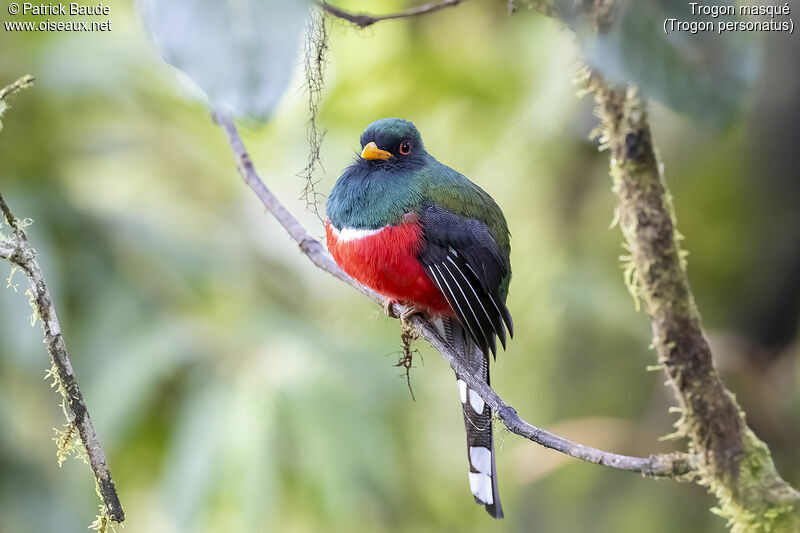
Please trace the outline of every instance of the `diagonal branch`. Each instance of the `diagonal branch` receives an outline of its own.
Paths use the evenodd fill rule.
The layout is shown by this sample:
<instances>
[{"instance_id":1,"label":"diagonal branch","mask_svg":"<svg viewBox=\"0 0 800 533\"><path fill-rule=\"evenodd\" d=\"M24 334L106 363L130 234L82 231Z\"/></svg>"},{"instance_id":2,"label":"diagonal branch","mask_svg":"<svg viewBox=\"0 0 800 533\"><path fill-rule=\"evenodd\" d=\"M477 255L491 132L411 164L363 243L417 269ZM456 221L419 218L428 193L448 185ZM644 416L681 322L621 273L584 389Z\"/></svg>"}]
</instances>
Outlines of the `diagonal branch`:
<instances>
[{"instance_id":1,"label":"diagonal branch","mask_svg":"<svg viewBox=\"0 0 800 533\"><path fill-rule=\"evenodd\" d=\"M36 256L36 252L29 242L25 233L0 194L0 209L12 233L10 241L0 240L0 258L7 260L21 269L29 280L32 303L41 321L48 350L52 358L55 374L66 403L71 432L77 429L96 482L97 490L103 501L104 507L103 515L112 521L120 523L126 520L106 458L104 450L96 434L71 364L54 305Z\"/></svg>"},{"instance_id":2,"label":"diagonal branch","mask_svg":"<svg viewBox=\"0 0 800 533\"><path fill-rule=\"evenodd\" d=\"M458 355L438 334L428 321L417 314L408 319L416 332L433 346L467 384L469 388L476 391L481 397L497 414L508 430L531 441L578 459L618 469L656 477L678 477L691 473L694 469L694 457L686 453L657 454L644 458L626 456L603 451L568 440L533 425L520 418L515 409L506 403L462 361ZM283 205L258 176L256 170L232 119L226 115L217 112L214 119L225 130L240 173L243 179L270 212L299 246L302 252L319 268L383 305L387 302L381 295L357 283L340 269L319 241L312 237L300 223ZM399 317L405 307L394 303L392 310Z\"/></svg>"},{"instance_id":3,"label":"diagonal branch","mask_svg":"<svg viewBox=\"0 0 800 533\"><path fill-rule=\"evenodd\" d=\"M381 15L374 15L367 13L354 13L329 4L326 0L316 2L324 11L335 17L345 20L354 24L360 28L365 28L381 21L388 20L412 17L432 13L450 7L455 7L464 0L444 0L438 3L432 2L398 12Z\"/></svg>"}]
</instances>

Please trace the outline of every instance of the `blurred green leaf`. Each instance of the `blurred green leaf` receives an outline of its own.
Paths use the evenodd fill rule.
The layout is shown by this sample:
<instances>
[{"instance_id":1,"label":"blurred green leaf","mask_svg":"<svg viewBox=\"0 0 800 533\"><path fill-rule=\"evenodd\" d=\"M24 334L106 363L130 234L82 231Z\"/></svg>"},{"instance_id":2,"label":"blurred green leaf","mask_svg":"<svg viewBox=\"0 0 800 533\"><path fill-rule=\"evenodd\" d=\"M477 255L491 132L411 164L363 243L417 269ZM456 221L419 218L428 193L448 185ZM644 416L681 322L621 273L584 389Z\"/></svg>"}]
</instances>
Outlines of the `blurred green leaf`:
<instances>
[{"instance_id":1,"label":"blurred green leaf","mask_svg":"<svg viewBox=\"0 0 800 533\"><path fill-rule=\"evenodd\" d=\"M305 0L140 0L139 5L142 16L165 60L188 77L195 90L199 88L215 108L222 108L238 116L242 115L263 120L270 113L284 91L296 63L295 59L307 12Z\"/></svg>"},{"instance_id":2,"label":"blurred green leaf","mask_svg":"<svg viewBox=\"0 0 800 533\"><path fill-rule=\"evenodd\" d=\"M611 26L598 32L576 20L572 22L581 42L588 63L614 82L637 85L649 95L676 111L693 117L700 122L710 127L724 127L730 124L742 108L749 89L758 74L758 53L760 48L752 32L733 32L717 33L717 23L733 17L715 18L693 15L688 3L675 0L639 0L620 3L619 11L611 15ZM674 18L684 22L711 23L711 30L694 32L664 31L665 20Z\"/></svg>"},{"instance_id":3,"label":"blurred green leaf","mask_svg":"<svg viewBox=\"0 0 800 533\"><path fill-rule=\"evenodd\" d=\"M202 509L218 477L220 465L220 458L224 456L226 438L230 428L229 415L232 411L233 392L227 385L215 383L205 388L195 390L187 399L183 407L170 452L170 457L163 481L164 491L162 497L165 507L169 510L171 519L182 529L199 521Z\"/></svg>"}]
</instances>

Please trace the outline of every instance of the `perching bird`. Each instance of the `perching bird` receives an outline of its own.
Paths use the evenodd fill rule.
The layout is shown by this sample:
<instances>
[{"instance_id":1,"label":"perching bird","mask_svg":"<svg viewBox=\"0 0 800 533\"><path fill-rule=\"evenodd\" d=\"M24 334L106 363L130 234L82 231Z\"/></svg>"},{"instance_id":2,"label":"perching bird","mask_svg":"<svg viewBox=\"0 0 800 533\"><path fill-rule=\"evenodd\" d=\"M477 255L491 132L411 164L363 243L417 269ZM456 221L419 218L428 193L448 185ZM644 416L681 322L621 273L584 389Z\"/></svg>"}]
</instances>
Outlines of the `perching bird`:
<instances>
[{"instance_id":1,"label":"perching bird","mask_svg":"<svg viewBox=\"0 0 800 533\"><path fill-rule=\"evenodd\" d=\"M411 306L413 312L421 312L434 322L444 338L476 373L489 383L489 352L496 357L496 337L506 347L506 327L513 337L512 319L505 303L511 275L509 231L502 211L487 193L460 173L439 162L426 151L417 128L410 122L392 117L370 123L361 136L362 153L336 182L327 202L327 246L338 265L353 278L390 299ZM469 484L475 499L495 518L503 518L498 491L490 407L456 375L466 428L469 466Z\"/></svg>"}]
</instances>

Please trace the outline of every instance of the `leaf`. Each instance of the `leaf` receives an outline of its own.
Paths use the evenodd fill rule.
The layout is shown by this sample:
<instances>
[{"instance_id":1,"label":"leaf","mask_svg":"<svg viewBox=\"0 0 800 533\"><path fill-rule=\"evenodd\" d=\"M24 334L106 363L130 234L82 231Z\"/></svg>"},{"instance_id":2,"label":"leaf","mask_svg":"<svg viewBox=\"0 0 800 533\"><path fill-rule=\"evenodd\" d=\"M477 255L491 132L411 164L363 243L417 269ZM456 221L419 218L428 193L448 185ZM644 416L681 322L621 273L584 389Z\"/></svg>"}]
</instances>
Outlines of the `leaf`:
<instances>
[{"instance_id":1,"label":"leaf","mask_svg":"<svg viewBox=\"0 0 800 533\"><path fill-rule=\"evenodd\" d=\"M296 63L295 59L307 14L307 0L138 0L141 15L164 59L188 77L191 82L205 94L212 107L224 110L234 115L263 120L270 113L285 90Z\"/></svg>"},{"instance_id":2,"label":"leaf","mask_svg":"<svg viewBox=\"0 0 800 533\"><path fill-rule=\"evenodd\" d=\"M611 13L611 26L598 32L574 19L571 24L578 34L588 63L613 82L637 85L650 96L678 112L688 115L709 126L717 128L727 126L743 108L748 92L758 73L758 42L751 32L733 32L717 33L717 22L734 19L730 17L713 18L693 15L687 2L672 0L630 0L619 4L616 12ZM688 22L712 22L711 30L694 33L673 31L667 34L664 30L665 20L673 18Z\"/></svg>"}]
</instances>

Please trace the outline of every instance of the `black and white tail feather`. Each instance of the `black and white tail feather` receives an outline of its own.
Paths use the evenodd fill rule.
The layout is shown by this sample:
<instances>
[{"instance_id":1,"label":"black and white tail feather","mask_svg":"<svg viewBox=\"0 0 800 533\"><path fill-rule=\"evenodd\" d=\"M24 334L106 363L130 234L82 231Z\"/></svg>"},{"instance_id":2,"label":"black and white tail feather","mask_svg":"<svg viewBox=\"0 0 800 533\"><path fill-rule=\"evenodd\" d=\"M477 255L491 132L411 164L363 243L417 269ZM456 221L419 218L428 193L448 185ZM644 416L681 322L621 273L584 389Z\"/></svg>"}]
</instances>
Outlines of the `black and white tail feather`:
<instances>
[{"instance_id":1,"label":"black and white tail feather","mask_svg":"<svg viewBox=\"0 0 800 533\"><path fill-rule=\"evenodd\" d=\"M492 412L477 393L468 387L465 381L456 374L459 396L461 403L466 431L467 453L469 464L469 485L476 502L483 505L489 514L495 518L503 518L504 514L499 496L495 459L495 452L492 425ZM444 318L437 324L441 329L442 336L464 359L468 366L472 369L489 384L490 380L488 357L482 353L470 336L456 318Z\"/></svg>"}]
</instances>

